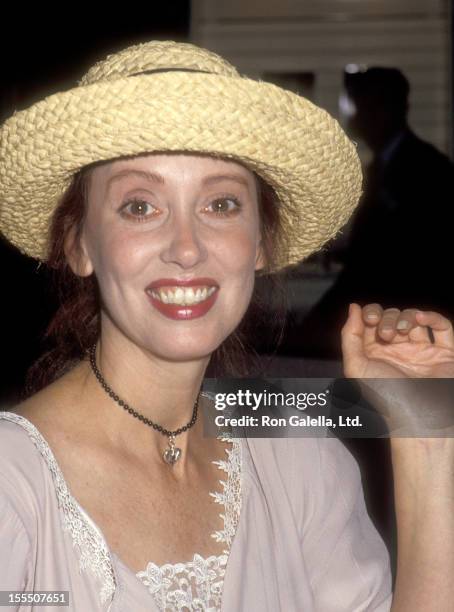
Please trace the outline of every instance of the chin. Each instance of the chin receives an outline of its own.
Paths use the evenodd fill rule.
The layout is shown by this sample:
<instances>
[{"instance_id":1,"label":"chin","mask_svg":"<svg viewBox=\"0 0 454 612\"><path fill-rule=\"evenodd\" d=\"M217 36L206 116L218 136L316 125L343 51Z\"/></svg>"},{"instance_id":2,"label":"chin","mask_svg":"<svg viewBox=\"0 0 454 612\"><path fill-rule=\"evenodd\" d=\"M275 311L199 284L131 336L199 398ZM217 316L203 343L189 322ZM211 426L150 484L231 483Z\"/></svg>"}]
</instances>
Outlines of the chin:
<instances>
[{"instance_id":1,"label":"chin","mask_svg":"<svg viewBox=\"0 0 454 612\"><path fill-rule=\"evenodd\" d=\"M211 355L218 347L222 342L222 340L210 342L205 338L203 342L194 340L189 342L185 341L178 342L178 338L175 338L171 345L165 342L157 344L156 337L153 342L145 342L143 346L151 355L154 355L163 360L175 362L179 362L209 359Z\"/></svg>"},{"instance_id":2,"label":"chin","mask_svg":"<svg viewBox=\"0 0 454 612\"><path fill-rule=\"evenodd\" d=\"M149 351L163 361L166 361L176 363L194 362L195 361L209 360L213 351L208 352L204 353L202 352L188 351L158 352L151 350Z\"/></svg>"}]
</instances>

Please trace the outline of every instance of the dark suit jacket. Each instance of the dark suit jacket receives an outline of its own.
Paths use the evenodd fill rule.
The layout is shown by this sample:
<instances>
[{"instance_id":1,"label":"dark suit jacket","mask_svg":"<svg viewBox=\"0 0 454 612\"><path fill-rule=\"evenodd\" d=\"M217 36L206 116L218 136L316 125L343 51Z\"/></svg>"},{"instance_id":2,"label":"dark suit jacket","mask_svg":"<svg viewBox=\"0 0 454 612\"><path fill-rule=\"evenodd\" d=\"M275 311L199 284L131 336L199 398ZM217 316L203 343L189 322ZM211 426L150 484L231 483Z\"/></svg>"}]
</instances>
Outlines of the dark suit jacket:
<instances>
[{"instance_id":1,"label":"dark suit jacket","mask_svg":"<svg viewBox=\"0 0 454 612\"><path fill-rule=\"evenodd\" d=\"M412 306L437 308L452 313L454 309L454 301L451 286L452 266L451 262L452 252L454 209L454 166L446 156L408 130L388 162L383 167L378 160L368 168L365 178L365 194L353 220L350 248L344 272L338 282L337 290L344 287L349 299L382 302L400 307Z\"/></svg>"}]
</instances>

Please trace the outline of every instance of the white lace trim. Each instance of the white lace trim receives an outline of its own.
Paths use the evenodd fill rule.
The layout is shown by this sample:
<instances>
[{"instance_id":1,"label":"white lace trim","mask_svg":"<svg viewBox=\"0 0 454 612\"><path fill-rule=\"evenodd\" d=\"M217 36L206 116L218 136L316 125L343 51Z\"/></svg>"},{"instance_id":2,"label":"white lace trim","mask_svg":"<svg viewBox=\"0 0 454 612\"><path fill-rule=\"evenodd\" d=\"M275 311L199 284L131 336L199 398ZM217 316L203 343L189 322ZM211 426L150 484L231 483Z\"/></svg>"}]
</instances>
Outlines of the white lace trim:
<instances>
[{"instance_id":1,"label":"white lace trim","mask_svg":"<svg viewBox=\"0 0 454 612\"><path fill-rule=\"evenodd\" d=\"M223 582L227 563L227 555L205 557L195 554L192 561L184 563L168 564L158 566L152 563L148 564L146 570L136 574L152 595L159 610L163 612L201 611L206 612L218 612L221 606Z\"/></svg>"},{"instance_id":2,"label":"white lace trim","mask_svg":"<svg viewBox=\"0 0 454 612\"><path fill-rule=\"evenodd\" d=\"M204 558L196 553L192 560L184 563L157 565L151 562L147 565L146 569L136 574L153 596L157 605L162 612L179 612L185 610L191 610L205 612L217 612L221 606L223 582L231 543L235 534L241 510L241 449L239 441L224 434L217 437L223 441L232 443L232 448L226 448L227 459L211 462L227 473L227 481L219 480L222 492L209 492L216 502L224 505L224 513L220 515L224 522L224 528L210 535L219 542L224 542L227 546L222 555Z\"/></svg>"},{"instance_id":3,"label":"white lace trim","mask_svg":"<svg viewBox=\"0 0 454 612\"><path fill-rule=\"evenodd\" d=\"M219 480L222 488L222 492L210 492L210 496L214 498L216 503L224 505L224 514L219 514L224 521L224 526L223 530L214 532L211 536L218 542L223 542L227 544L227 549L223 552L227 555L233 539L235 535L241 509L241 500L242 496L241 485L241 450L238 440L225 436L218 437L224 441L228 441L232 442L232 449L225 448L228 458L225 460L214 461L212 462L227 473L227 481Z\"/></svg>"},{"instance_id":4,"label":"white lace trim","mask_svg":"<svg viewBox=\"0 0 454 612\"><path fill-rule=\"evenodd\" d=\"M81 572L88 570L101 580L100 600L103 605L114 593L116 586L110 552L101 534L94 524L87 521L80 511L78 502L72 497L56 460L47 442L32 423L18 414L7 412L0 412L0 417L18 424L25 429L44 459L52 475L56 491L58 504L62 510L63 522L63 529L70 532L74 547L78 548L80 553L79 566Z\"/></svg>"},{"instance_id":5,"label":"white lace trim","mask_svg":"<svg viewBox=\"0 0 454 612\"><path fill-rule=\"evenodd\" d=\"M173 606L170 610L180 610L184 607L205 612L214 612L219 609L222 596L223 581L230 547L236 531L241 509L241 447L238 440L224 434L219 436L219 440L232 442L232 449L226 448L227 460L212 461L227 473L227 481L219 480L222 488L221 492L209 493L216 501L224 506L224 514L219 514L224 521L224 528L211 534L214 539L227 545L222 555L203 558L196 553L190 562L158 566L150 562L144 571L136 574L143 582L154 596L159 606L158 591L161 591L161 610L169 610L165 605ZM16 423L25 429L44 459L53 477L57 497L58 505L62 510L64 530L70 532L74 547L80 551L79 564L80 571L91 571L101 582L100 598L102 605L114 595L116 584L111 554L103 535L70 492L59 466L47 442L34 425L24 417L14 413L0 411L0 417Z\"/></svg>"}]
</instances>

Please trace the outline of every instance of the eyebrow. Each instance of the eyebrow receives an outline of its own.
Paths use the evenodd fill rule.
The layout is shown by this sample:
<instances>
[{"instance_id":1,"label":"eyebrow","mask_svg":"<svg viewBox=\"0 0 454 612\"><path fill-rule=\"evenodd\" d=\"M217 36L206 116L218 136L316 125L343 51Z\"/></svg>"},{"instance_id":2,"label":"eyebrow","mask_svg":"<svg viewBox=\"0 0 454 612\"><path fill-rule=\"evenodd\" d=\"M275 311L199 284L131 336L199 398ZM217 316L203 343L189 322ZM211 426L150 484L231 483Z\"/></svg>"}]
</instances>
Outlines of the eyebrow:
<instances>
[{"instance_id":1,"label":"eyebrow","mask_svg":"<svg viewBox=\"0 0 454 612\"><path fill-rule=\"evenodd\" d=\"M109 189L112 183L127 176L134 175L138 176L152 182L163 184L165 183L164 177L160 174L143 170L131 169L125 169L120 171L108 179L107 184L107 189ZM210 185L227 180L236 182L244 186L249 189L249 184L246 178L238 174L232 173L225 174L217 174L205 177L202 181L202 185Z\"/></svg>"},{"instance_id":2,"label":"eyebrow","mask_svg":"<svg viewBox=\"0 0 454 612\"><path fill-rule=\"evenodd\" d=\"M215 184L215 183L227 180L233 181L238 183L244 186L249 189L249 184L246 178L238 174L224 174L208 176L203 179L202 184L207 185Z\"/></svg>"},{"instance_id":3,"label":"eyebrow","mask_svg":"<svg viewBox=\"0 0 454 612\"><path fill-rule=\"evenodd\" d=\"M131 169L124 169L115 174L108 179L107 184L107 189L109 189L112 183L123 178L127 176L134 175L138 176L152 182L164 183L164 178L159 174L143 170Z\"/></svg>"}]
</instances>

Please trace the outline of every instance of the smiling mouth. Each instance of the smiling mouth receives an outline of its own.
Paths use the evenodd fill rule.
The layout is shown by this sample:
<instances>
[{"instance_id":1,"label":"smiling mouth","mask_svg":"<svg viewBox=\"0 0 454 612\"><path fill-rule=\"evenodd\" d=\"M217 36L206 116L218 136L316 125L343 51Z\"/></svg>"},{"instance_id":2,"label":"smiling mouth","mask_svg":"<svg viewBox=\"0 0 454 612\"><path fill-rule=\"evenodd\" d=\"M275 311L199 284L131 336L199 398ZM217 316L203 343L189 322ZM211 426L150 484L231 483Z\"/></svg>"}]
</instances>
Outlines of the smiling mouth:
<instances>
[{"instance_id":1,"label":"smiling mouth","mask_svg":"<svg viewBox=\"0 0 454 612\"><path fill-rule=\"evenodd\" d=\"M218 289L214 286L202 286L180 287L163 287L150 289L146 292L156 299L166 304L175 304L185 306L197 304L206 300Z\"/></svg>"}]
</instances>

